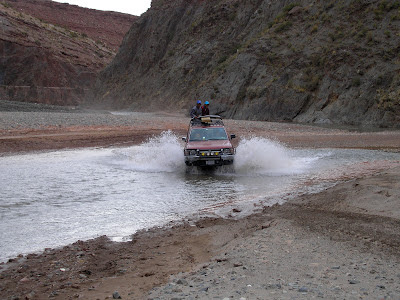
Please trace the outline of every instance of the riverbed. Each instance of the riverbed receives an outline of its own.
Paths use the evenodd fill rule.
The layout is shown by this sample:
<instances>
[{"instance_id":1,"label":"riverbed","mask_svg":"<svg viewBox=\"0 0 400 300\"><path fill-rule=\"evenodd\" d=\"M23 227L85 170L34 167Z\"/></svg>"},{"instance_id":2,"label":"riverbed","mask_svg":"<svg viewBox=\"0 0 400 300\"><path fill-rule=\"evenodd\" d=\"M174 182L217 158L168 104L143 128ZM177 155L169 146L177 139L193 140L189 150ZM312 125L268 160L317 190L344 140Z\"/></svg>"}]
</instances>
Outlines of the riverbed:
<instances>
[{"instance_id":1,"label":"riverbed","mask_svg":"<svg viewBox=\"0 0 400 300\"><path fill-rule=\"evenodd\" d=\"M2 192L0 208L1 233L0 260L4 261L15 256L69 244L77 240L85 240L105 235L116 241L130 240L131 235L139 230L186 220L194 220L204 217L243 217L263 208L277 203L281 204L296 196L318 192L339 182L372 174L400 163L400 154L381 151L325 148L320 149L292 148L263 137L244 138L239 142L234 166L205 172L196 168L187 168L183 162L183 145L179 137L170 131L166 131L138 145L123 147L96 148L38 152L0 157L0 188Z\"/></svg>"}]
</instances>

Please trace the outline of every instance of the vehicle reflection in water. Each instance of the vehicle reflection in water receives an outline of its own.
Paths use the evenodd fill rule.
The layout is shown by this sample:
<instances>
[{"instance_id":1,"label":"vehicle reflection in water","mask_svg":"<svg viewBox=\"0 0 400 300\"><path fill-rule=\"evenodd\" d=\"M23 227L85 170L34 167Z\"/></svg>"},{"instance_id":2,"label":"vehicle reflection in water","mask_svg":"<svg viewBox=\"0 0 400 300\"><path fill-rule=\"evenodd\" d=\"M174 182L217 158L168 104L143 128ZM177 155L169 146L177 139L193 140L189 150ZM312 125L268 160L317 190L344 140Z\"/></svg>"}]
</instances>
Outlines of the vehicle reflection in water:
<instances>
[{"instance_id":1,"label":"vehicle reflection in water","mask_svg":"<svg viewBox=\"0 0 400 300\"><path fill-rule=\"evenodd\" d=\"M188 172L183 161L183 150L178 138L169 131L141 145L125 148L72 150L0 157L0 186L1 190L0 211L0 241L0 261L19 254L42 250L47 247L55 247L105 234L115 240L126 240L137 230L167 224L168 222L208 215L215 216L243 215L263 206L285 201L296 194L314 192L339 181L375 172L399 163L400 155L375 151L328 149L307 149L291 150L269 140L256 138L242 141L237 152L237 162L233 169L217 169L211 172L193 169ZM240 214L233 213L233 208L239 207Z\"/></svg>"}]
</instances>

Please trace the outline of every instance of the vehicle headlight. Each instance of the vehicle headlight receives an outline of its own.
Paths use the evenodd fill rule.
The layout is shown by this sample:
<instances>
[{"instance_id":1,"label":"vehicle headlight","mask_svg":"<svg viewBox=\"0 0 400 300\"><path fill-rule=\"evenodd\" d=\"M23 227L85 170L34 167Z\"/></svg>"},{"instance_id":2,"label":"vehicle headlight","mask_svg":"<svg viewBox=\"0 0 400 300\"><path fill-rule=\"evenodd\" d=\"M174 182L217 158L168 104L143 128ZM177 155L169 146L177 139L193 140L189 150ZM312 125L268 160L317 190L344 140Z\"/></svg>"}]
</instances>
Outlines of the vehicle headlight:
<instances>
[{"instance_id":1,"label":"vehicle headlight","mask_svg":"<svg viewBox=\"0 0 400 300\"><path fill-rule=\"evenodd\" d=\"M184 153L184 155L189 156L187 155L193 156L197 154L197 151L195 150L185 150Z\"/></svg>"},{"instance_id":2,"label":"vehicle headlight","mask_svg":"<svg viewBox=\"0 0 400 300\"><path fill-rule=\"evenodd\" d=\"M233 152L234 152L232 148L224 148L226 149L222 149L222 153L225 154L230 154L228 155L233 154Z\"/></svg>"}]
</instances>

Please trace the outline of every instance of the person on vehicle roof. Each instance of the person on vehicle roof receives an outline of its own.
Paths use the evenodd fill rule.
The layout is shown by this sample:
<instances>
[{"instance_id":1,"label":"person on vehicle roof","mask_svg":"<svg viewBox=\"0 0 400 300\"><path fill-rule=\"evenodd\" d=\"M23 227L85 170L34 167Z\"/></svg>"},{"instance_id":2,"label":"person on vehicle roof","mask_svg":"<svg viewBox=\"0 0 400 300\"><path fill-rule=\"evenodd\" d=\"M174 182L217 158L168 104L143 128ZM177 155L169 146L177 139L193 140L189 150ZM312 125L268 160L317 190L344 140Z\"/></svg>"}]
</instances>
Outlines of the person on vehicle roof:
<instances>
[{"instance_id":1,"label":"person on vehicle roof","mask_svg":"<svg viewBox=\"0 0 400 300\"><path fill-rule=\"evenodd\" d=\"M198 100L196 105L192 108L190 114L191 118L196 118L200 117L202 113L201 102L202 101Z\"/></svg>"},{"instance_id":2,"label":"person on vehicle roof","mask_svg":"<svg viewBox=\"0 0 400 300\"><path fill-rule=\"evenodd\" d=\"M210 114L209 109L209 101L205 101L205 103L203 107L202 108L202 116L208 115Z\"/></svg>"}]
</instances>

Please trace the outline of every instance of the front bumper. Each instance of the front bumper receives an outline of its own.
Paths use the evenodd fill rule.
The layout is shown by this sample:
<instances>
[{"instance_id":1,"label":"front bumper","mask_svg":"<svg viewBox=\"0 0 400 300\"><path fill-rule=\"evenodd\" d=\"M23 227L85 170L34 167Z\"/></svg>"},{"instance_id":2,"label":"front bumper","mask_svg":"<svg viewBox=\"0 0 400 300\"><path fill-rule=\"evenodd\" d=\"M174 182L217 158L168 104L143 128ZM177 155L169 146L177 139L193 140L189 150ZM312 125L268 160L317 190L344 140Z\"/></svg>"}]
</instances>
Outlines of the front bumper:
<instances>
[{"instance_id":1,"label":"front bumper","mask_svg":"<svg viewBox=\"0 0 400 300\"><path fill-rule=\"evenodd\" d=\"M189 166L219 166L232 164L234 160L234 155L232 154L225 154L227 155L213 156L189 155L185 156L185 164Z\"/></svg>"}]
</instances>

